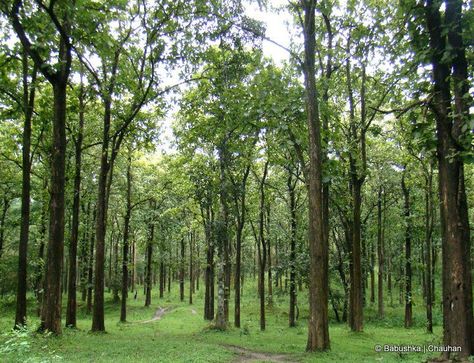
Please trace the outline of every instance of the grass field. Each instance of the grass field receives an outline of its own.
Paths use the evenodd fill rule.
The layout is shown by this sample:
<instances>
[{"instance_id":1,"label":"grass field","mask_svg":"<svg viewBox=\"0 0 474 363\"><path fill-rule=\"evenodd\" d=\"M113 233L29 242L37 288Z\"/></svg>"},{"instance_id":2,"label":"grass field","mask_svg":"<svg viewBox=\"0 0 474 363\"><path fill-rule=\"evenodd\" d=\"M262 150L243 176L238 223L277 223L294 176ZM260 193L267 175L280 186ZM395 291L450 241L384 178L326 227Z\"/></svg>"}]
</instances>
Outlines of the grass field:
<instances>
[{"instance_id":1,"label":"grass field","mask_svg":"<svg viewBox=\"0 0 474 363\"><path fill-rule=\"evenodd\" d=\"M11 329L14 319L14 299L0 299L0 362L216 362L362 362L425 362L430 356L437 357L440 353L405 353L375 352L374 348L377 344L424 345L440 345L441 330L439 312L436 316L434 334L425 333L423 304L415 305L414 313L415 325L412 329L403 329L403 306L386 307L386 320L376 319L376 306L366 306L364 333L351 333L346 324L332 322L330 327L331 351L323 353L304 353L307 334L306 315L306 295L301 294L299 298L301 310L297 328L288 328L287 295L275 295L273 306L267 309L267 328L263 333L259 329L258 299L255 293L244 292L241 313L242 328L238 329L232 327L225 332L213 330L202 317L203 302L202 297L203 291L198 291L194 296L194 304L180 303L176 290L159 300L155 289L152 299L152 307L144 308L144 296L139 292L137 300L129 299L128 323L119 323L120 305L112 303L111 296L106 296L106 334L90 333L91 317L86 314L84 304L80 303L78 310L78 329L63 329L63 336L57 337L37 334L33 332L39 320L32 314L35 307L32 299L28 330L13 333ZM152 320L159 307L168 308L160 319ZM231 319L233 314L233 306L231 306Z\"/></svg>"}]
</instances>

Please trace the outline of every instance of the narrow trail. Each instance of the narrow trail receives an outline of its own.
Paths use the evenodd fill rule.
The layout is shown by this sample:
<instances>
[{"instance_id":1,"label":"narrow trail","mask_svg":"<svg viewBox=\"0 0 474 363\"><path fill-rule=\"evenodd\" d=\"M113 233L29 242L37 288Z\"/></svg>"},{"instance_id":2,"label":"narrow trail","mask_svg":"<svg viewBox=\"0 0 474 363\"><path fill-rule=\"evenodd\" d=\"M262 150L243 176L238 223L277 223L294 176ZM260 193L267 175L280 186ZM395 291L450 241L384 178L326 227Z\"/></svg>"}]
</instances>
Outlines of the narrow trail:
<instances>
[{"instance_id":1,"label":"narrow trail","mask_svg":"<svg viewBox=\"0 0 474 363\"><path fill-rule=\"evenodd\" d=\"M254 351L241 347L233 345L222 345L226 348L236 354L236 358L232 361L235 363L244 362L265 362L288 363L295 363L299 361L290 356L286 354L270 353Z\"/></svg>"},{"instance_id":2,"label":"narrow trail","mask_svg":"<svg viewBox=\"0 0 474 363\"><path fill-rule=\"evenodd\" d=\"M158 307L158 309L156 310L154 315L153 318L145 321L141 321L141 323L150 323L161 319L161 317L165 315L165 314L169 312L174 308L170 307L166 308Z\"/></svg>"}]
</instances>

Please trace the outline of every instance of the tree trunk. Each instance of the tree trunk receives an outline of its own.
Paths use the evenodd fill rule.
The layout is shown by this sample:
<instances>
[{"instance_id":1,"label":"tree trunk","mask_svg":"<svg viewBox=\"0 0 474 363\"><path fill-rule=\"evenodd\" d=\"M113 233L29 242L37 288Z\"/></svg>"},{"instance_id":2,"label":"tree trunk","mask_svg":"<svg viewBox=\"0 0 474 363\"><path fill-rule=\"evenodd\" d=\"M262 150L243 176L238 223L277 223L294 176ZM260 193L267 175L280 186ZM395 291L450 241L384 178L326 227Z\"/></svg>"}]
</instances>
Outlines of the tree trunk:
<instances>
[{"instance_id":1,"label":"tree trunk","mask_svg":"<svg viewBox=\"0 0 474 363\"><path fill-rule=\"evenodd\" d=\"M322 174L321 170L322 162L322 152L320 124L315 76L315 10L316 2L312 0L303 0L304 14L303 34L304 38L304 70L306 97L306 105L309 136L309 153L310 157L308 178L309 226L309 231L308 235L309 243L310 269L309 276L309 304L308 337L306 349L310 351L330 349L328 322L328 293L329 289L328 278L328 247L325 242L323 230Z\"/></svg>"},{"instance_id":2,"label":"tree trunk","mask_svg":"<svg viewBox=\"0 0 474 363\"><path fill-rule=\"evenodd\" d=\"M184 236L181 240L180 245L181 257L180 262L179 277L180 297L180 301L184 301L184 288L185 268L185 247Z\"/></svg>"},{"instance_id":3,"label":"tree trunk","mask_svg":"<svg viewBox=\"0 0 474 363\"><path fill-rule=\"evenodd\" d=\"M411 225L410 196L410 192L406 185L405 180L405 175L406 171L404 170L401 183L402 190L404 197L404 207L405 229L405 279L404 277L405 285L405 317L404 322L405 328L410 328L412 325L412 293L411 289L412 285L411 253L411 237L412 231Z\"/></svg>"},{"instance_id":4,"label":"tree trunk","mask_svg":"<svg viewBox=\"0 0 474 363\"><path fill-rule=\"evenodd\" d=\"M296 327L296 320L295 311L297 302L296 279L296 247L297 231L296 208L296 199L295 190L296 182L293 181L293 176L291 170L289 170L289 174L287 182L288 189L290 202L290 259L289 263L290 269L290 292L289 315L289 327Z\"/></svg>"},{"instance_id":5,"label":"tree trunk","mask_svg":"<svg viewBox=\"0 0 474 363\"><path fill-rule=\"evenodd\" d=\"M270 229L270 206L268 202L266 207L267 215L266 225L267 233L267 248L268 250L267 255L268 265L267 269L268 279L268 305L271 306L273 305L273 287L272 282L273 284L272 275L272 269L271 248Z\"/></svg>"},{"instance_id":6,"label":"tree trunk","mask_svg":"<svg viewBox=\"0 0 474 363\"><path fill-rule=\"evenodd\" d=\"M131 167L131 151L129 150L127 170L127 177L126 208L126 212L124 220L123 245L122 268L122 276L121 307L120 322L126 322L127 312L128 283L129 274L128 271L128 266L129 260L128 256L129 248L129 235L131 214L132 210L131 197L132 180Z\"/></svg>"},{"instance_id":7,"label":"tree trunk","mask_svg":"<svg viewBox=\"0 0 474 363\"><path fill-rule=\"evenodd\" d=\"M192 304L193 302L192 296L193 294L194 279L193 268L194 268L193 263L194 243L194 231L191 231L190 236L190 245L189 260L190 258L189 265L189 282L190 286L189 291L189 304Z\"/></svg>"},{"instance_id":8,"label":"tree trunk","mask_svg":"<svg viewBox=\"0 0 474 363\"><path fill-rule=\"evenodd\" d=\"M426 274L425 272L426 304L427 330L428 333L433 333L432 308L433 303L432 300L432 290L431 286L432 274L431 276L432 268L432 261L431 257L432 243L433 221L432 179L433 175L431 165L425 178L426 183L425 188L425 259L426 263L425 268Z\"/></svg>"},{"instance_id":9,"label":"tree trunk","mask_svg":"<svg viewBox=\"0 0 474 363\"><path fill-rule=\"evenodd\" d=\"M76 327L76 312L77 306L76 302L77 278L77 251L79 227L80 201L81 183L81 168L82 150L84 119L84 87L82 81L82 71L81 74L81 79L79 99L79 125L76 143L75 144L75 174L74 179L72 221L71 236L69 248L69 272L68 276L69 280L68 285L68 297L66 315L66 327Z\"/></svg>"},{"instance_id":10,"label":"tree trunk","mask_svg":"<svg viewBox=\"0 0 474 363\"><path fill-rule=\"evenodd\" d=\"M384 263L384 248L383 244L384 242L382 232L383 228L382 226L383 222L382 215L382 199L383 189L381 185L378 192L377 207L377 249L378 271L378 316L381 320L384 316L384 304L383 285Z\"/></svg>"},{"instance_id":11,"label":"tree trunk","mask_svg":"<svg viewBox=\"0 0 474 363\"><path fill-rule=\"evenodd\" d=\"M153 221L150 221L149 229L149 233L147 247L146 251L147 251L146 277L145 286L146 284L146 290L145 307L151 306L151 300L152 278L152 255L153 251L154 229L154 225Z\"/></svg>"},{"instance_id":12,"label":"tree trunk","mask_svg":"<svg viewBox=\"0 0 474 363\"><path fill-rule=\"evenodd\" d=\"M267 259L267 241L265 237L265 223L264 225L265 217L265 184L268 171L268 165L269 163L267 159L264 165L264 169L262 178L259 184L260 203L259 220L259 238L258 247L259 269L259 283L260 313L260 330L264 331L266 327L265 308L265 270Z\"/></svg>"},{"instance_id":13,"label":"tree trunk","mask_svg":"<svg viewBox=\"0 0 474 363\"><path fill-rule=\"evenodd\" d=\"M227 329L228 320L228 316L226 313L226 306L228 309L228 303L225 299L229 296L226 292L226 271L228 267L229 259L229 250L228 246L229 242L228 237L228 218L227 183L225 173L227 166L227 152L225 142L224 140L218 150L219 158L219 166L220 170L219 179L220 188L219 195L220 199L219 214L219 219L217 225L217 246L219 262L218 271L218 307L215 325L217 329L223 330Z\"/></svg>"},{"instance_id":14,"label":"tree trunk","mask_svg":"<svg viewBox=\"0 0 474 363\"><path fill-rule=\"evenodd\" d=\"M463 127L469 119L469 87L466 56L462 38L462 0L446 1L445 20L443 24L439 8L440 3L428 0L425 15L430 38L431 57L434 86L434 105L437 134L437 149L439 176L439 185L443 258L443 308L444 346L461 346L461 351L456 354L444 353L445 358L454 356L467 357L474 353L474 328L472 298L472 284L470 250L470 233L467 201L464 180L464 163L460 155L466 142L463 138ZM452 106L450 84L452 78L454 88L454 106ZM446 53L451 55L449 62L443 59ZM445 29L448 29L447 40L446 35Z\"/></svg>"},{"instance_id":15,"label":"tree trunk","mask_svg":"<svg viewBox=\"0 0 474 363\"><path fill-rule=\"evenodd\" d=\"M31 162L30 156L32 119L35 95L35 85L37 68L35 64L32 72L30 85L28 82L28 55L25 49L22 56L23 88L23 102L24 123L22 141L22 186L21 209L21 222L19 248L17 294L15 323L15 327L20 327L26 325L27 303L26 295L27 289L27 255L29 235L30 215L30 184ZM4 208L2 216L2 231L1 242L3 245L3 225L8 207L8 202L4 198ZM0 256L2 248L0 245Z\"/></svg>"}]
</instances>

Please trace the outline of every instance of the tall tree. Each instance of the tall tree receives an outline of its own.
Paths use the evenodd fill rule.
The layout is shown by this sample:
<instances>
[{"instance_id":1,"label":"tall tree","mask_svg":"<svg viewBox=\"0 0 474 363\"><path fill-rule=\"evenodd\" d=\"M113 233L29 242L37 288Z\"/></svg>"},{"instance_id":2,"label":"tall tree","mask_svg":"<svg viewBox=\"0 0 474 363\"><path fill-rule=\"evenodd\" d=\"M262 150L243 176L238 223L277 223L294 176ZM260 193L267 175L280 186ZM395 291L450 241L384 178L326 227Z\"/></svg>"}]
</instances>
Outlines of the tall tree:
<instances>
[{"instance_id":1,"label":"tall tree","mask_svg":"<svg viewBox=\"0 0 474 363\"><path fill-rule=\"evenodd\" d=\"M323 235L322 169L322 158L321 125L318 104L318 94L316 89L315 70L315 14L316 0L299 0L303 13L303 18L301 26L303 30L304 42L304 61L303 66L305 83L307 120L309 136L309 169L308 174L309 230L308 235L310 260L309 283L309 310L307 350L310 351L330 349L328 321L328 292L329 288L328 279L328 247Z\"/></svg>"},{"instance_id":2,"label":"tall tree","mask_svg":"<svg viewBox=\"0 0 474 363\"><path fill-rule=\"evenodd\" d=\"M71 27L70 20L74 7L64 0L55 1L47 4L37 0L38 9L34 11L45 13L50 23L59 36L55 50L57 54L57 63L52 66L39 50L41 46L32 42L27 30L31 29L31 24L26 25L25 12L19 10L25 7L24 1L17 0L11 5L6 1L2 1L2 10L6 15L23 46L39 70L52 86L53 90L53 133L51 163L51 187L49 234L45 279L45 289L40 330L46 330L56 333L61 333L61 273L64 249L64 201L66 138L66 89L71 67L71 53L72 47L69 36ZM35 24L39 27L44 25Z\"/></svg>"}]
</instances>

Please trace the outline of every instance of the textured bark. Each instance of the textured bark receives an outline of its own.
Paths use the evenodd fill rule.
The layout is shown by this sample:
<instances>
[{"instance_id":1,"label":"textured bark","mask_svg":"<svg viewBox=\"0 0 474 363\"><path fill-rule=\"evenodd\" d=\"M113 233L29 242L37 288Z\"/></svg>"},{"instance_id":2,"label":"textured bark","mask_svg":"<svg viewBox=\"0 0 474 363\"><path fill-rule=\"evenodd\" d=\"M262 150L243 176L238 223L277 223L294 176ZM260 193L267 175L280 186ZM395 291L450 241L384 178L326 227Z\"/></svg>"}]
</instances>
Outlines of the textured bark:
<instances>
[{"instance_id":1,"label":"textured bark","mask_svg":"<svg viewBox=\"0 0 474 363\"><path fill-rule=\"evenodd\" d=\"M328 293L329 289L328 278L328 248L324 238L323 227L322 172L322 150L320 124L318 104L318 96L316 91L315 72L315 12L316 0L302 0L304 15L303 25L304 47L304 72L306 96L306 106L309 137L309 152L310 158L308 175L309 229L308 237L309 241L310 268L309 277L309 304L308 337L306 349L310 351L330 349L328 322Z\"/></svg>"},{"instance_id":2,"label":"textured bark","mask_svg":"<svg viewBox=\"0 0 474 363\"><path fill-rule=\"evenodd\" d=\"M452 354L445 352L445 357L459 356L466 357L474 353L474 328L472 298L472 284L470 250L470 235L467 200L465 191L463 158L458 153L463 150L463 127L469 116L469 85L467 75L467 64L462 37L462 1L456 0L446 1L445 19L443 20L439 9L440 3L430 0L425 4L425 18L430 40L432 71L434 86L433 108L436 121L437 137L437 151L439 175L439 186L443 260L443 324L444 332L443 341L444 345L457 346L461 347L461 352ZM454 106L451 102L450 76L452 76L454 89ZM443 59L446 52L450 52L452 57L447 60ZM448 29L447 39L444 29Z\"/></svg>"}]
</instances>

